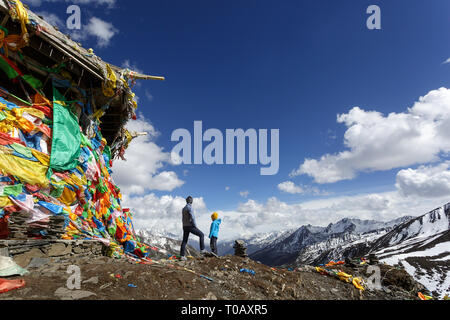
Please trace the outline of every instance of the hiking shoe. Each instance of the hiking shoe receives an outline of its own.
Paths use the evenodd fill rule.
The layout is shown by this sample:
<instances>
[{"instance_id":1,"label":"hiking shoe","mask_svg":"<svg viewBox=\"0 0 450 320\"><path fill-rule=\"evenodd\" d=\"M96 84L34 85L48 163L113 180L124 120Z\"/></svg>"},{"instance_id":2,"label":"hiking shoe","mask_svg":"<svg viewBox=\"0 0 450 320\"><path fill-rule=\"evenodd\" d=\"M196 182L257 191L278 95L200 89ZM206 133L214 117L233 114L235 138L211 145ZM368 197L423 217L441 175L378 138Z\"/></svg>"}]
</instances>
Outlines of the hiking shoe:
<instances>
[{"instance_id":1,"label":"hiking shoe","mask_svg":"<svg viewBox=\"0 0 450 320\"><path fill-rule=\"evenodd\" d=\"M181 256L180 259L181 261L185 261L188 259L184 256Z\"/></svg>"},{"instance_id":2,"label":"hiking shoe","mask_svg":"<svg viewBox=\"0 0 450 320\"><path fill-rule=\"evenodd\" d=\"M208 250L207 252L204 248L203 250L200 250L200 254L203 254L204 255L208 253Z\"/></svg>"}]
</instances>

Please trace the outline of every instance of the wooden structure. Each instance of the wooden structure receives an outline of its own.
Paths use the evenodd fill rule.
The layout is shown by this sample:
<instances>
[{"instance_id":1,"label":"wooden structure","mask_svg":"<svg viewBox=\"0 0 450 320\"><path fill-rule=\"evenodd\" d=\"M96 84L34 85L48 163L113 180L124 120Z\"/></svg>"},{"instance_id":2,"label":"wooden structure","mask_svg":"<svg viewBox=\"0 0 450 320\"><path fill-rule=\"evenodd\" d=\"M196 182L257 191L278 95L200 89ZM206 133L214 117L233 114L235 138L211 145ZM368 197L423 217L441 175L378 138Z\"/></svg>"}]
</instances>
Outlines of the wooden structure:
<instances>
[{"instance_id":1,"label":"wooden structure","mask_svg":"<svg viewBox=\"0 0 450 320\"><path fill-rule=\"evenodd\" d=\"M52 79L58 79L64 81L69 81L72 85L64 95L69 98L81 101L85 104L90 101L93 115L101 119L101 129L103 136L111 147L113 156L117 157L126 147L133 136L128 133L124 127L125 123L130 119L135 118L135 110L137 106L129 83L137 79L145 79L164 80L164 77L144 75L130 70L110 65L94 54L92 49L87 50L79 44L24 6L23 7L26 18L21 17L18 7L23 5L20 1L0 0L0 26L10 34L18 35L22 34L27 40L14 38L15 42L9 42L6 33L0 40L0 45L7 53L7 58L14 62L20 70L29 73L43 83L42 92L48 100L52 100ZM4 73L0 72L0 83L5 85L0 90L0 94L7 98L11 101L21 105L27 102L31 103L31 97L36 89L21 81L17 83L11 83ZM109 85L112 90L109 95L105 94L105 85ZM88 97L83 97L80 91L85 91ZM26 25L26 34L24 34L23 25Z\"/></svg>"}]
</instances>

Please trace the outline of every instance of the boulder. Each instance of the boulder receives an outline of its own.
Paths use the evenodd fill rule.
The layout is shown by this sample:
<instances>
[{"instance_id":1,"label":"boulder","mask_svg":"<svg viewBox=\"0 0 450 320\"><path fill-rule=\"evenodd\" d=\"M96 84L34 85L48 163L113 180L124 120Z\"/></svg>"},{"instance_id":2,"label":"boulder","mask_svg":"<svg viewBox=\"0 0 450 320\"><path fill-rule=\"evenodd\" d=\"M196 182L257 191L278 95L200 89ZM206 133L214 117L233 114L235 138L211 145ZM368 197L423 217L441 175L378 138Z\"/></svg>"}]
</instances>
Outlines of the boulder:
<instances>
[{"instance_id":1,"label":"boulder","mask_svg":"<svg viewBox=\"0 0 450 320\"><path fill-rule=\"evenodd\" d=\"M28 251L14 256L14 261L20 266L24 268L30 263L33 258L41 258L45 257L45 255L40 249L36 248L32 248Z\"/></svg>"},{"instance_id":2,"label":"boulder","mask_svg":"<svg viewBox=\"0 0 450 320\"><path fill-rule=\"evenodd\" d=\"M80 290L71 290L62 286L55 291L54 295L58 297L62 300L77 300L89 297L96 294L92 292L88 291Z\"/></svg>"},{"instance_id":3,"label":"boulder","mask_svg":"<svg viewBox=\"0 0 450 320\"><path fill-rule=\"evenodd\" d=\"M69 254L72 252L72 247L69 243L67 246L63 243L57 242L58 243L53 243L47 253L47 255L51 257L68 255Z\"/></svg>"}]
</instances>

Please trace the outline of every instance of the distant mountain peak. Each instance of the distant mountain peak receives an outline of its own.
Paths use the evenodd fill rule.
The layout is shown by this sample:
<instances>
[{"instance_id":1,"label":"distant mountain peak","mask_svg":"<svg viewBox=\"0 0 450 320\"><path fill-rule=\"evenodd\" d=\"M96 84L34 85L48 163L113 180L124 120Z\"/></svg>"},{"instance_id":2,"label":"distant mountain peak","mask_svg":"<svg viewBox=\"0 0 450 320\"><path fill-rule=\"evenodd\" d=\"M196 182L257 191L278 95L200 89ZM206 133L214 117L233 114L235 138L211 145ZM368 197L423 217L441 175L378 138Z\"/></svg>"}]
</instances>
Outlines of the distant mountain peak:
<instances>
[{"instance_id":1,"label":"distant mountain peak","mask_svg":"<svg viewBox=\"0 0 450 320\"><path fill-rule=\"evenodd\" d=\"M450 287L445 287L450 280L450 256L448 248L450 248L450 203L417 217L404 216L386 222L347 217L323 227L316 227L309 224L300 227L288 236L278 239L250 255L253 259L269 265L294 265L309 264L315 265L326 263L331 260L365 256L369 253L374 253L380 256L380 260L392 265L399 263L403 264L408 272L431 291L438 295L450 291Z\"/></svg>"}]
</instances>

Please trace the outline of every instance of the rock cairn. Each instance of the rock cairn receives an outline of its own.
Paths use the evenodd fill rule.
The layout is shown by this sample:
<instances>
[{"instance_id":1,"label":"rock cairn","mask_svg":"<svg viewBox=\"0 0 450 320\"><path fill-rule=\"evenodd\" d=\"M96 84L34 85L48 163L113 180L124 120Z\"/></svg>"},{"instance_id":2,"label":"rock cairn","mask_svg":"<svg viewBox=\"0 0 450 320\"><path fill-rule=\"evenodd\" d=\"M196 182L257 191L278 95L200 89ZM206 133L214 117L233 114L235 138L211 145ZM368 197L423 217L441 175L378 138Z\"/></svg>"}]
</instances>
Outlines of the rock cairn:
<instances>
[{"instance_id":1,"label":"rock cairn","mask_svg":"<svg viewBox=\"0 0 450 320\"><path fill-rule=\"evenodd\" d=\"M235 251L234 255L242 257L246 257L248 256L246 252L247 248L246 249L245 242L242 240L236 240L233 247Z\"/></svg>"},{"instance_id":2,"label":"rock cairn","mask_svg":"<svg viewBox=\"0 0 450 320\"><path fill-rule=\"evenodd\" d=\"M378 258L375 254L369 254L368 259L369 257L369 264L371 265L375 265L379 263L379 259Z\"/></svg>"}]
</instances>

